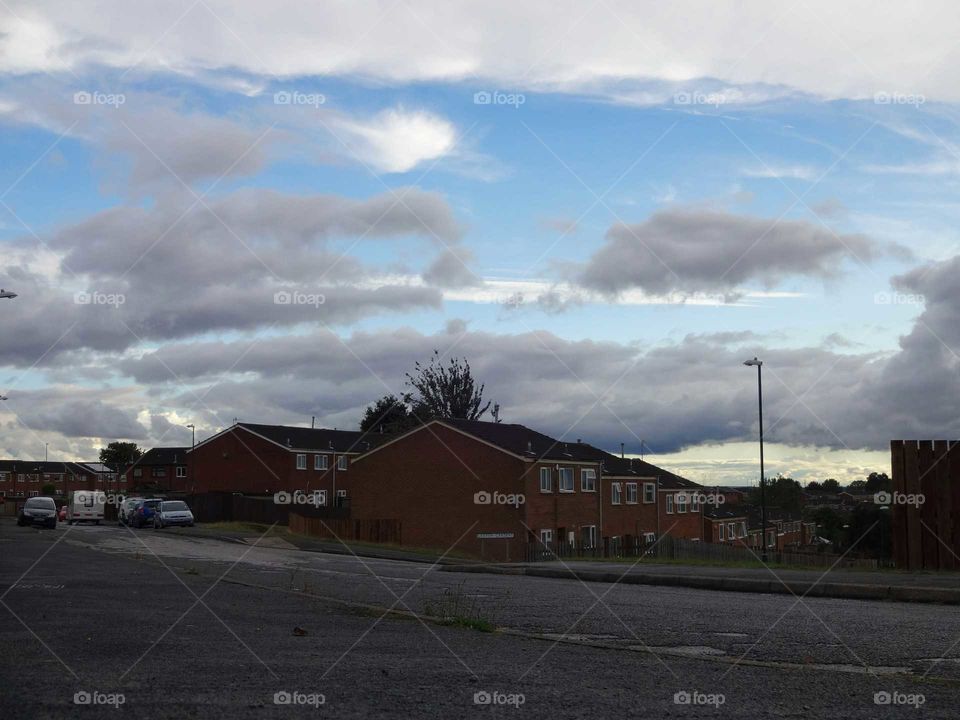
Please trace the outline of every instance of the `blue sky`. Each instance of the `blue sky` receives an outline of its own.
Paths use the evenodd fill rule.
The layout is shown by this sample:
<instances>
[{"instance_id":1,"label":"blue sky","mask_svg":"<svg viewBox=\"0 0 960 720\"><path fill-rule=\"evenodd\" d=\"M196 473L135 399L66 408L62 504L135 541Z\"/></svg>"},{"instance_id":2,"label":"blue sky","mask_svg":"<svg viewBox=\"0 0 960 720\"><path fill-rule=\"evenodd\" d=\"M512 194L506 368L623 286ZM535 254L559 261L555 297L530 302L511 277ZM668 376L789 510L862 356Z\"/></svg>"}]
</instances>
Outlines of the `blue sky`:
<instances>
[{"instance_id":1,"label":"blue sky","mask_svg":"<svg viewBox=\"0 0 960 720\"><path fill-rule=\"evenodd\" d=\"M28 456L46 443L64 459L87 455L117 436L150 445L184 442L187 421L212 434L235 416L249 421L349 425L379 394L402 387L404 372L434 349L468 357L509 420L635 452L643 438L659 460L706 482L750 482L755 423L752 378L738 359L762 354L767 362L774 470L810 479L886 469L884 448L892 437L955 435L941 390L955 381L952 320L959 164L953 31L934 3L918 20L903 8L866 19L853 7L737 7L719 19L618 4L565 16L553 7L379 5L321 9L286 3L268 18L252 5L216 3L153 10L140 19L121 3L99 5L97 22L72 6L14 4L0 15L0 241L5 245L1 282L21 294L2 308L3 363L3 453ZM277 290L325 296L321 308L276 307ZM927 383L904 378L904 367L925 367ZM909 19L914 36L897 34ZM252 364L263 345L274 351Z\"/></svg>"}]
</instances>

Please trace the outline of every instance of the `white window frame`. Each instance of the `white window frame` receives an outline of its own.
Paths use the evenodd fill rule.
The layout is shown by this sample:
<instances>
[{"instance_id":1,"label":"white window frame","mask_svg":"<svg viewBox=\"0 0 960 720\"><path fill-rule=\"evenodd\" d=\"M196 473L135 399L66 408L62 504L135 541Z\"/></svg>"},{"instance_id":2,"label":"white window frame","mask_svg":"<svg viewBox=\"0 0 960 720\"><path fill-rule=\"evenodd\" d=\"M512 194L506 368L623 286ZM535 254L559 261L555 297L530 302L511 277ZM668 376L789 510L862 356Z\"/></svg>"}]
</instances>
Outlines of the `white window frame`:
<instances>
[{"instance_id":1,"label":"white window frame","mask_svg":"<svg viewBox=\"0 0 960 720\"><path fill-rule=\"evenodd\" d=\"M674 501L673 494L667 494L665 499L666 505L666 511L665 509L666 514L674 514Z\"/></svg>"},{"instance_id":2,"label":"white window frame","mask_svg":"<svg viewBox=\"0 0 960 720\"><path fill-rule=\"evenodd\" d=\"M553 529L540 529L539 536L541 544L548 546L553 542Z\"/></svg>"},{"instance_id":3,"label":"white window frame","mask_svg":"<svg viewBox=\"0 0 960 720\"><path fill-rule=\"evenodd\" d=\"M541 467L539 470L539 487L541 493L553 493L552 469L548 467Z\"/></svg>"},{"instance_id":4,"label":"white window frame","mask_svg":"<svg viewBox=\"0 0 960 720\"><path fill-rule=\"evenodd\" d=\"M679 514L683 514L687 513L687 492L676 493L676 512Z\"/></svg>"},{"instance_id":5,"label":"white window frame","mask_svg":"<svg viewBox=\"0 0 960 720\"><path fill-rule=\"evenodd\" d=\"M626 482L626 504L637 504L638 500L638 488L636 482Z\"/></svg>"},{"instance_id":6,"label":"white window frame","mask_svg":"<svg viewBox=\"0 0 960 720\"><path fill-rule=\"evenodd\" d=\"M573 468L567 467L561 467L559 471L558 493L575 493ZM564 481L565 475L569 480L569 488L565 487L566 483Z\"/></svg>"},{"instance_id":7,"label":"white window frame","mask_svg":"<svg viewBox=\"0 0 960 720\"><path fill-rule=\"evenodd\" d=\"M580 535L581 547L588 548L593 548L597 547L597 532L596 525L585 525L580 527ZM584 534L585 530L588 537L589 545L584 540Z\"/></svg>"},{"instance_id":8,"label":"white window frame","mask_svg":"<svg viewBox=\"0 0 960 720\"><path fill-rule=\"evenodd\" d=\"M720 522L722 523L718 523L718 541L724 541L724 523Z\"/></svg>"},{"instance_id":9,"label":"white window frame","mask_svg":"<svg viewBox=\"0 0 960 720\"><path fill-rule=\"evenodd\" d=\"M164 478L167 477L166 471L166 467L155 467L151 469L151 473L152 477L160 477Z\"/></svg>"},{"instance_id":10,"label":"white window frame","mask_svg":"<svg viewBox=\"0 0 960 720\"><path fill-rule=\"evenodd\" d=\"M736 532L735 523L729 522L727 525L727 531L728 539L732 540L736 540Z\"/></svg>"},{"instance_id":11,"label":"white window frame","mask_svg":"<svg viewBox=\"0 0 960 720\"><path fill-rule=\"evenodd\" d=\"M315 454L314 457L314 470L321 471L328 469L328 456L325 454Z\"/></svg>"},{"instance_id":12,"label":"white window frame","mask_svg":"<svg viewBox=\"0 0 960 720\"><path fill-rule=\"evenodd\" d=\"M337 497L347 497L347 490L343 489L338 489L336 495L337 493Z\"/></svg>"},{"instance_id":13,"label":"white window frame","mask_svg":"<svg viewBox=\"0 0 960 720\"><path fill-rule=\"evenodd\" d=\"M695 513L700 511L700 507L701 493L697 492L693 492L691 496L691 500L690 511Z\"/></svg>"},{"instance_id":14,"label":"white window frame","mask_svg":"<svg viewBox=\"0 0 960 720\"><path fill-rule=\"evenodd\" d=\"M142 477L142 469L141 467L137 467L133 469L133 476L136 477Z\"/></svg>"},{"instance_id":15,"label":"white window frame","mask_svg":"<svg viewBox=\"0 0 960 720\"><path fill-rule=\"evenodd\" d=\"M652 532L647 532L643 533L644 542L656 542L656 534Z\"/></svg>"},{"instance_id":16,"label":"white window frame","mask_svg":"<svg viewBox=\"0 0 960 720\"><path fill-rule=\"evenodd\" d=\"M186 466L178 465L176 468L176 478L185 478L187 475L186 470L187 470Z\"/></svg>"},{"instance_id":17,"label":"white window frame","mask_svg":"<svg viewBox=\"0 0 960 720\"><path fill-rule=\"evenodd\" d=\"M611 503L614 505L621 505L623 501L623 497L622 484L619 482L612 482L611 485Z\"/></svg>"},{"instance_id":18,"label":"white window frame","mask_svg":"<svg viewBox=\"0 0 960 720\"><path fill-rule=\"evenodd\" d=\"M327 506L327 489L319 489L316 490L317 504L319 506Z\"/></svg>"},{"instance_id":19,"label":"white window frame","mask_svg":"<svg viewBox=\"0 0 960 720\"><path fill-rule=\"evenodd\" d=\"M31 497L35 497L39 496L39 491L37 490L32 490L29 492L29 496Z\"/></svg>"},{"instance_id":20,"label":"white window frame","mask_svg":"<svg viewBox=\"0 0 960 720\"><path fill-rule=\"evenodd\" d=\"M337 471L348 471L348 459L346 455L340 455L337 459Z\"/></svg>"},{"instance_id":21,"label":"white window frame","mask_svg":"<svg viewBox=\"0 0 960 720\"><path fill-rule=\"evenodd\" d=\"M656 501L656 483L650 482L644 482L643 487L643 504L654 504Z\"/></svg>"},{"instance_id":22,"label":"white window frame","mask_svg":"<svg viewBox=\"0 0 960 720\"><path fill-rule=\"evenodd\" d=\"M299 471L308 469L307 468L306 454L302 453L298 453L296 456L296 469Z\"/></svg>"},{"instance_id":23,"label":"white window frame","mask_svg":"<svg viewBox=\"0 0 960 720\"><path fill-rule=\"evenodd\" d=\"M747 532L746 531L746 521L739 521L739 528L738 537L742 538L746 537Z\"/></svg>"},{"instance_id":24,"label":"white window frame","mask_svg":"<svg viewBox=\"0 0 960 720\"><path fill-rule=\"evenodd\" d=\"M581 492L596 492L596 470L593 468L581 468Z\"/></svg>"}]
</instances>

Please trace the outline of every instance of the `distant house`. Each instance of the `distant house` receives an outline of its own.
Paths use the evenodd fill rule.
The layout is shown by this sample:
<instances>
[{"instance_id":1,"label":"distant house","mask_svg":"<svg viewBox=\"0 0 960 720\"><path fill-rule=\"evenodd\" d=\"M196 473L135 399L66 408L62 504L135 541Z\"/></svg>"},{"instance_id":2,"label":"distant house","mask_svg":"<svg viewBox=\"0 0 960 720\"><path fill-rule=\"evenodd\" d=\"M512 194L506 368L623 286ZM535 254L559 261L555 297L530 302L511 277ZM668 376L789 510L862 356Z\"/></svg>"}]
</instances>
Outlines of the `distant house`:
<instances>
[{"instance_id":1,"label":"distant house","mask_svg":"<svg viewBox=\"0 0 960 720\"><path fill-rule=\"evenodd\" d=\"M703 514L703 522L704 528L703 535L705 542L734 544L747 543L748 531L747 525L748 521L748 515L743 508L728 508L724 506L711 505L705 508Z\"/></svg>"},{"instance_id":2,"label":"distant house","mask_svg":"<svg viewBox=\"0 0 960 720\"><path fill-rule=\"evenodd\" d=\"M151 448L138 460L127 468L125 475L126 487L129 492L138 492L151 491L158 492L185 491L189 490L189 470L187 457L188 447L166 447L164 448Z\"/></svg>"},{"instance_id":3,"label":"distant house","mask_svg":"<svg viewBox=\"0 0 960 720\"><path fill-rule=\"evenodd\" d=\"M64 496L71 491L98 489L98 473L83 463L55 461L29 461L6 459L0 461L0 497L9 498L24 498L40 495L44 485L54 485L57 496Z\"/></svg>"}]
</instances>

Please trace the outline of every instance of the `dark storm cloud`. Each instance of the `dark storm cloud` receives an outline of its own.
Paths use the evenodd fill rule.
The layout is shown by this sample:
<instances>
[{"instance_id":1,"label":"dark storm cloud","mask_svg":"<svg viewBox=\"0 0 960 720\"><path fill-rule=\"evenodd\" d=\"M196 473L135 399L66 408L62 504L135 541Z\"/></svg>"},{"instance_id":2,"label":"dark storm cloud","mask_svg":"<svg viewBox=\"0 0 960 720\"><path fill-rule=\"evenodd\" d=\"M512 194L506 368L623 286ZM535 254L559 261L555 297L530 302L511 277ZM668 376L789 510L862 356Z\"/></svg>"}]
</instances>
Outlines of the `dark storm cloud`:
<instances>
[{"instance_id":1,"label":"dark storm cloud","mask_svg":"<svg viewBox=\"0 0 960 720\"><path fill-rule=\"evenodd\" d=\"M579 281L590 289L612 295L635 288L654 293L730 292L747 281L771 287L788 277L798 275L827 279L838 275L840 264L847 260L868 262L884 249L862 235L837 235L822 227L806 222L768 219L734 215L719 211L678 209L658 212L641 224L618 224L608 229L605 245L595 252L581 272Z\"/></svg>"}]
</instances>

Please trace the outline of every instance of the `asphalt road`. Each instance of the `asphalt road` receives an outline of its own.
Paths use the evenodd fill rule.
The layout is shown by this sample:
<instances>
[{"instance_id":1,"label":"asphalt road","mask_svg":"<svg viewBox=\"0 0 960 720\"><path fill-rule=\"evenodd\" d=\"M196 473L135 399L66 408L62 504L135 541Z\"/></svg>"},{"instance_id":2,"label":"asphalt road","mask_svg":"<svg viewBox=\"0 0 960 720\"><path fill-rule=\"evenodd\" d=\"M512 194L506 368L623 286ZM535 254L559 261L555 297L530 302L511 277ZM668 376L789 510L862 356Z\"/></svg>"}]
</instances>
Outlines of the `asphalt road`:
<instances>
[{"instance_id":1,"label":"asphalt road","mask_svg":"<svg viewBox=\"0 0 960 720\"><path fill-rule=\"evenodd\" d=\"M0 718L84 717L121 708L151 717L506 717L798 717L845 718L908 717L953 718L960 715L960 608L955 607L714 592L672 587L626 586L552 579L439 572L424 564L302 552L108 526L60 526L56 531L19 528L5 519L0 522L0 643ZM503 629L494 633L382 613L388 607L420 613L474 615Z\"/></svg>"}]
</instances>

